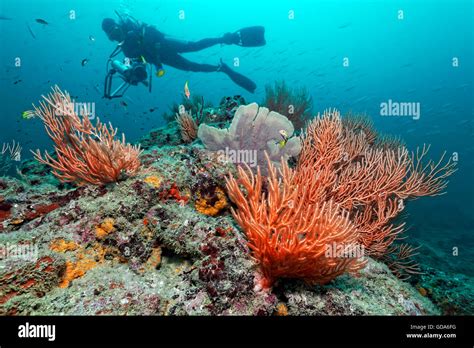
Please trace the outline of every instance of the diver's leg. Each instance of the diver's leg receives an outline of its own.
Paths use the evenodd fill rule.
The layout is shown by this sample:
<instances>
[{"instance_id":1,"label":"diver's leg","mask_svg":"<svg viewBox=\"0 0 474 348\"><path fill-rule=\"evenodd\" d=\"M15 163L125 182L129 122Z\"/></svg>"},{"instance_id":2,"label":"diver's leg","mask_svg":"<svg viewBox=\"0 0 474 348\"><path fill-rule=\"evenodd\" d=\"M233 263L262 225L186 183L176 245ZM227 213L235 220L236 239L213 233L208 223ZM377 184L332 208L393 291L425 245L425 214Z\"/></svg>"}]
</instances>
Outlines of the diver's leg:
<instances>
[{"instance_id":1,"label":"diver's leg","mask_svg":"<svg viewBox=\"0 0 474 348\"><path fill-rule=\"evenodd\" d=\"M219 66L215 65L195 63L177 54L162 56L162 63L184 71L203 72L214 72L218 70Z\"/></svg>"},{"instance_id":2,"label":"diver's leg","mask_svg":"<svg viewBox=\"0 0 474 348\"><path fill-rule=\"evenodd\" d=\"M238 85L251 93L254 93L256 88L256 84L251 80L245 76L231 69L227 64L223 63L221 58L220 64L218 70L226 74L232 81Z\"/></svg>"},{"instance_id":3,"label":"diver's leg","mask_svg":"<svg viewBox=\"0 0 474 348\"><path fill-rule=\"evenodd\" d=\"M183 41L168 39L163 44L164 50L169 49L179 53L183 53L199 51L218 44L233 44L237 38L233 38L233 34L228 33L223 36L219 38L210 38L204 39L197 41Z\"/></svg>"},{"instance_id":4,"label":"diver's leg","mask_svg":"<svg viewBox=\"0 0 474 348\"><path fill-rule=\"evenodd\" d=\"M201 64L190 61L177 54L173 54L162 57L163 64L171 66L181 70L197 72L212 72L219 71L224 73L235 83L253 94L256 88L256 84L251 80L243 75L238 73L233 70L227 65L221 61L218 66L206 64Z\"/></svg>"}]
</instances>

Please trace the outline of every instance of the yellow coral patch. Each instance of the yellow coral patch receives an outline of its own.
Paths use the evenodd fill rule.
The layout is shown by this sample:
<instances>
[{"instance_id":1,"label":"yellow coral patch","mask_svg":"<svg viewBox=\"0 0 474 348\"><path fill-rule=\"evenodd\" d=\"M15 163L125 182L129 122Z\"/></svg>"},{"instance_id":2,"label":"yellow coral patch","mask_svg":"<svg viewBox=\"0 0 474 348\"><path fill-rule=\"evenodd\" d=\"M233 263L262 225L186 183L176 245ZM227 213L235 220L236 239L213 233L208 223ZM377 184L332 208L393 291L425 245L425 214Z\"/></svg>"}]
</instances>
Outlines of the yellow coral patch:
<instances>
[{"instance_id":1,"label":"yellow coral patch","mask_svg":"<svg viewBox=\"0 0 474 348\"><path fill-rule=\"evenodd\" d=\"M221 188L216 188L215 193L217 197L217 201L212 204L209 199L201 197L201 196L198 192L198 199L195 203L196 210L205 215L214 216L216 215L223 209L227 206L227 200L224 192Z\"/></svg>"},{"instance_id":2,"label":"yellow coral patch","mask_svg":"<svg viewBox=\"0 0 474 348\"><path fill-rule=\"evenodd\" d=\"M288 309L286 305L282 303L281 303L277 305L276 312L275 314L278 316L287 316L288 314Z\"/></svg>"},{"instance_id":3,"label":"yellow coral patch","mask_svg":"<svg viewBox=\"0 0 474 348\"><path fill-rule=\"evenodd\" d=\"M64 288L68 287L71 281L77 278L84 276L86 272L95 267L99 264L103 262L107 249L97 243L92 249L82 249L77 253L75 262L70 260L66 261L66 269L63 276L62 280L59 285L60 288Z\"/></svg>"},{"instance_id":4,"label":"yellow coral patch","mask_svg":"<svg viewBox=\"0 0 474 348\"><path fill-rule=\"evenodd\" d=\"M60 288L64 288L68 287L71 281L77 278L82 277L85 273L96 265L95 261L88 259L82 260L76 262L66 261L66 270L63 278L59 286Z\"/></svg>"},{"instance_id":5,"label":"yellow coral patch","mask_svg":"<svg viewBox=\"0 0 474 348\"><path fill-rule=\"evenodd\" d=\"M114 219L110 218L106 218L100 225L96 226L95 231L96 229L96 236L98 239L102 239L115 230L114 223L115 223Z\"/></svg>"},{"instance_id":6,"label":"yellow coral patch","mask_svg":"<svg viewBox=\"0 0 474 348\"><path fill-rule=\"evenodd\" d=\"M73 241L67 241L63 239L57 239L53 241L52 241L50 245L50 249L56 252L63 253L69 251L73 251L77 249L78 245Z\"/></svg>"},{"instance_id":7,"label":"yellow coral patch","mask_svg":"<svg viewBox=\"0 0 474 348\"><path fill-rule=\"evenodd\" d=\"M154 187L154 188L158 188L161 184L161 179L157 176L149 176L145 178L144 181L145 182Z\"/></svg>"}]
</instances>

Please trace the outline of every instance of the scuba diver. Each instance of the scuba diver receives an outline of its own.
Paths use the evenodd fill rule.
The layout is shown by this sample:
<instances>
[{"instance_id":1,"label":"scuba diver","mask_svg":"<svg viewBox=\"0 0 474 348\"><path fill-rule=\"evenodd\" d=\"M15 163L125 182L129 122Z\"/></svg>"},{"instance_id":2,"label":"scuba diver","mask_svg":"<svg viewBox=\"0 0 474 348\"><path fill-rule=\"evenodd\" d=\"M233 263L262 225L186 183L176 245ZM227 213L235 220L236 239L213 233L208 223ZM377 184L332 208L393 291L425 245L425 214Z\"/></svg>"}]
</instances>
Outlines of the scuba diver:
<instances>
[{"instance_id":1,"label":"scuba diver","mask_svg":"<svg viewBox=\"0 0 474 348\"><path fill-rule=\"evenodd\" d=\"M109 18L105 18L102 23L102 28L110 40L119 43L111 58L121 51L129 59L139 59L156 67L156 76L160 77L164 75L163 64L185 71L202 72L223 72L235 83L251 93L255 91L256 85L252 80L234 71L220 59L219 65L202 64L194 62L182 57L181 53L194 52L219 44L233 45L239 45L243 47L265 46L264 27L259 26L243 28L233 33L227 33L217 38L208 38L193 42L176 40L168 37L153 26L139 22L129 15L125 16L118 13L119 21Z\"/></svg>"}]
</instances>

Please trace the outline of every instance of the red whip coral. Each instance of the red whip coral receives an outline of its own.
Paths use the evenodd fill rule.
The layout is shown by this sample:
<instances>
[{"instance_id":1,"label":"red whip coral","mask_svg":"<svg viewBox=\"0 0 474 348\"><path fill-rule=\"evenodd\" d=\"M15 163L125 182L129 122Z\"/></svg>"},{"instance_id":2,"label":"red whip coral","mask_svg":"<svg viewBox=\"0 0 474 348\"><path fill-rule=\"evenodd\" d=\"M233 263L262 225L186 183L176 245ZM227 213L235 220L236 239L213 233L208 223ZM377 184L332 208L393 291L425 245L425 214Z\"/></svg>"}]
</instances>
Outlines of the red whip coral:
<instances>
[{"instance_id":1,"label":"red whip coral","mask_svg":"<svg viewBox=\"0 0 474 348\"><path fill-rule=\"evenodd\" d=\"M324 257L328 246L337 245L362 246L366 254L384 260L401 278L417 271L416 264L410 261L410 255L415 249L403 244L393 244L404 230L404 222L396 226L393 221L404 208L407 199L441 194L447 184L446 179L457 169L450 159L443 164L444 154L437 163L430 160L423 164L429 147L425 146L411 155L402 144L391 138L381 137L376 133L368 119L361 117L351 117L342 119L336 110L327 112L311 121L302 135L302 147L296 169L291 170L283 160L279 179L271 162L268 179L263 179L259 170L256 176L239 167L237 180L231 176L227 181L228 194L238 207L232 214L246 233L253 256L260 265L266 285L271 284L275 279L287 277L304 279L311 282L324 283L345 272L354 272L364 265L357 257L333 258Z\"/></svg>"},{"instance_id":2,"label":"red whip coral","mask_svg":"<svg viewBox=\"0 0 474 348\"><path fill-rule=\"evenodd\" d=\"M423 196L439 195L446 187L447 183L445 179L455 171L455 164L449 160L442 165L444 154L438 162L429 161L424 164L422 163L429 149L426 145L411 155L404 146L386 138L379 139L368 120L360 117L350 117L342 119L336 110L328 111L314 119L307 127L303 136L302 147L297 170L301 185L311 176L316 176L318 182L309 199L312 203L333 200L349 212L360 233L360 241L372 256L381 257L387 254L391 245L403 230L404 224L394 226L391 222L404 209L405 200Z\"/></svg>"},{"instance_id":3,"label":"red whip coral","mask_svg":"<svg viewBox=\"0 0 474 348\"><path fill-rule=\"evenodd\" d=\"M279 278L300 278L310 283L325 283L346 272L354 273L365 265L365 261L356 256L328 254L329 247L343 247L349 252L357 248L358 232L349 219L349 215L331 201L327 202L310 203L308 199L311 187L317 184L317 177L307 178L311 181L306 185L297 185L297 173L288 167L286 161L281 161L281 179L279 179L274 165L268 160L268 169L269 175L265 180L258 169L256 176L250 169L245 170L239 167L239 180L231 176L227 180L227 188L231 199L236 203L238 210L232 210L233 216L246 233L253 256L260 265L263 278L261 285L268 288ZM244 190L240 188L239 183L243 186ZM267 193L263 192L265 186Z\"/></svg>"},{"instance_id":4,"label":"red whip coral","mask_svg":"<svg viewBox=\"0 0 474 348\"><path fill-rule=\"evenodd\" d=\"M117 181L124 175L130 176L135 174L140 166L139 156L140 152L139 146L133 146L125 142L125 137L122 133L122 140L116 140L117 129L113 128L111 124L107 125L102 123L97 119L95 128L87 116L80 117L70 105L74 105L68 93L60 90L56 85L52 92L41 101L39 107L35 107L35 112L44 123L46 131L55 144L57 159L45 152L44 159L38 149L34 154L36 159L42 163L46 164L53 168L53 174L62 181L67 182L89 183L98 185Z\"/></svg>"}]
</instances>

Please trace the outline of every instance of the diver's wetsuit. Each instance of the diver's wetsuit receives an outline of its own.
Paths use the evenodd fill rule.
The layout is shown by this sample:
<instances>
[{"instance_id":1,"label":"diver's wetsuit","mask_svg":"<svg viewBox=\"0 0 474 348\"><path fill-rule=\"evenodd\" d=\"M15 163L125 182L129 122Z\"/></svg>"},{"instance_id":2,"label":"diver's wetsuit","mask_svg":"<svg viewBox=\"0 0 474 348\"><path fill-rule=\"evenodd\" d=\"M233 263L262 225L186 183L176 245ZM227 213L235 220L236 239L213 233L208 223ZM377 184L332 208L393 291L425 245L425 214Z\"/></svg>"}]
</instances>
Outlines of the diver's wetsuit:
<instances>
[{"instance_id":1,"label":"diver's wetsuit","mask_svg":"<svg viewBox=\"0 0 474 348\"><path fill-rule=\"evenodd\" d=\"M122 45L122 50L125 55L130 58L136 58L142 56L149 62L154 64L159 70L162 64L168 65L181 70L200 72L214 72L218 70L219 65L201 64L190 61L181 56L180 53L195 52L212 46L218 44L225 44L223 38L211 38L193 42L187 42L166 38L165 35L152 26L142 24L142 28L132 28L126 32L124 41Z\"/></svg>"},{"instance_id":2,"label":"diver's wetsuit","mask_svg":"<svg viewBox=\"0 0 474 348\"><path fill-rule=\"evenodd\" d=\"M181 70L197 72L213 72L220 71L225 73L236 83L253 94L256 86L251 80L229 68L227 65L222 62L218 65L204 64L193 62L181 56L181 53L194 52L219 44L238 44L239 36L237 33L229 33L217 38L208 38L193 42L189 41L181 41L173 39L167 37L153 26L140 23L134 20L127 18L119 22L115 29L118 27L121 32L116 36L121 38L112 40L122 41L121 46L122 51L127 58L138 58L143 57L146 61L155 65L158 71L162 70L162 64L167 65Z\"/></svg>"}]
</instances>

